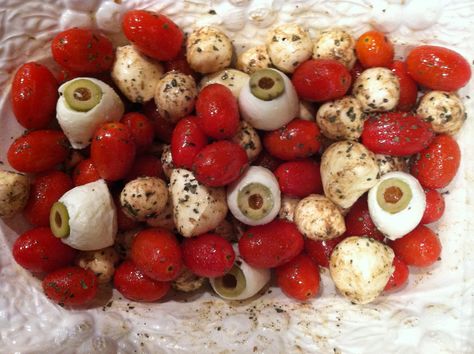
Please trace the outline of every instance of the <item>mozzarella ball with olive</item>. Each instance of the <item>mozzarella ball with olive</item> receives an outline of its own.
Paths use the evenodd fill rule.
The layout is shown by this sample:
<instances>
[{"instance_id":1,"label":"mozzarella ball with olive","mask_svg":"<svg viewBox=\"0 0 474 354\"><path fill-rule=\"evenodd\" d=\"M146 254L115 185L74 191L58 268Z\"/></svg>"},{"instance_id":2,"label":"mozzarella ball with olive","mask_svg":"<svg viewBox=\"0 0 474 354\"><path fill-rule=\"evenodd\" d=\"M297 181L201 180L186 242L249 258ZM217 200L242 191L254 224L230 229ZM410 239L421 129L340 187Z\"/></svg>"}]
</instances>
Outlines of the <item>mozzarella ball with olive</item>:
<instances>
[{"instance_id":1,"label":"mozzarella ball with olive","mask_svg":"<svg viewBox=\"0 0 474 354\"><path fill-rule=\"evenodd\" d=\"M225 69L223 70L206 76L201 79L199 86L200 90L206 86L215 83L221 84L225 86L230 89L234 97L238 98L241 90L244 85L248 84L249 79L249 75L241 71L234 69Z\"/></svg>"},{"instance_id":2,"label":"mozzarella ball with olive","mask_svg":"<svg viewBox=\"0 0 474 354\"><path fill-rule=\"evenodd\" d=\"M426 206L426 198L424 190L416 178L407 173L401 172L390 172L381 177L378 183L370 189L368 196L368 206L370 215L375 225L385 236L391 240L395 240L402 237L414 229L420 222L423 216Z\"/></svg>"},{"instance_id":3,"label":"mozzarella ball with olive","mask_svg":"<svg viewBox=\"0 0 474 354\"><path fill-rule=\"evenodd\" d=\"M293 85L287 76L281 72L275 69L261 69L252 74L250 77L249 83L242 88L238 101L240 111L242 118L255 128L268 131L277 129L285 125L297 116L299 111L299 100Z\"/></svg>"},{"instance_id":4,"label":"mozzarella ball with olive","mask_svg":"<svg viewBox=\"0 0 474 354\"><path fill-rule=\"evenodd\" d=\"M8 218L12 217L23 210L27 203L29 197L30 185L29 178L25 175L16 172L6 171L0 171L0 217L4 218Z\"/></svg>"},{"instance_id":5,"label":"mozzarella ball with olive","mask_svg":"<svg viewBox=\"0 0 474 354\"><path fill-rule=\"evenodd\" d=\"M87 251L81 252L78 256L76 260L76 264L81 268L88 269L95 273L98 279L99 283L108 283L112 278L115 272L115 266L119 260L119 255L116 250L112 247L108 247L103 249L92 251Z\"/></svg>"},{"instance_id":6,"label":"mozzarella ball with olive","mask_svg":"<svg viewBox=\"0 0 474 354\"><path fill-rule=\"evenodd\" d=\"M143 103L151 100L154 96L156 86L161 77L163 76L164 70L161 64L148 58L136 50L134 46L129 45L116 48L116 57L112 68L111 75L114 82L123 94L132 102Z\"/></svg>"},{"instance_id":7,"label":"mozzarella ball with olive","mask_svg":"<svg viewBox=\"0 0 474 354\"><path fill-rule=\"evenodd\" d=\"M262 145L260 137L257 132L250 124L245 121L240 121L239 125L239 129L236 134L231 140L240 145L244 149L247 154L249 161L251 162L256 159L262 150Z\"/></svg>"},{"instance_id":8,"label":"mozzarella ball with olive","mask_svg":"<svg viewBox=\"0 0 474 354\"><path fill-rule=\"evenodd\" d=\"M331 59L339 61L342 64L350 71L353 67L356 61L355 48L355 40L348 32L342 29L332 29L321 32L321 34L314 44L313 53L313 59Z\"/></svg>"},{"instance_id":9,"label":"mozzarella ball with olive","mask_svg":"<svg viewBox=\"0 0 474 354\"><path fill-rule=\"evenodd\" d=\"M363 112L379 112L392 110L397 106L400 95L400 87L398 78L390 69L379 67L375 67L364 70L356 80L354 83L352 92L355 98L359 100L362 106Z\"/></svg>"},{"instance_id":10,"label":"mozzarella ball with olive","mask_svg":"<svg viewBox=\"0 0 474 354\"><path fill-rule=\"evenodd\" d=\"M230 65L233 53L233 48L232 43L228 36L219 29L214 27L207 26L194 30L187 39L186 46L186 58L191 68L195 71L202 74L207 74L216 72L226 68Z\"/></svg>"},{"instance_id":11,"label":"mozzarella ball with olive","mask_svg":"<svg viewBox=\"0 0 474 354\"><path fill-rule=\"evenodd\" d=\"M94 133L100 124L107 122L120 120L124 112L124 106L121 100L114 90L107 84L97 79L84 77L80 77L62 84L58 89L60 96L57 102L56 110L58 122L71 145L75 149L82 149L90 145Z\"/></svg>"},{"instance_id":12,"label":"mozzarella ball with olive","mask_svg":"<svg viewBox=\"0 0 474 354\"><path fill-rule=\"evenodd\" d=\"M253 47L243 52L238 56L236 66L237 69L248 74L252 74L258 70L267 68L271 66L271 61L265 45L261 45L259 46Z\"/></svg>"},{"instance_id":13,"label":"mozzarella ball with olive","mask_svg":"<svg viewBox=\"0 0 474 354\"><path fill-rule=\"evenodd\" d=\"M261 166L250 166L244 174L239 179L227 187L227 202L229 209L234 217L245 224L250 226L266 224L272 220L277 216L280 209L281 197L278 181L271 171Z\"/></svg>"}]
</instances>

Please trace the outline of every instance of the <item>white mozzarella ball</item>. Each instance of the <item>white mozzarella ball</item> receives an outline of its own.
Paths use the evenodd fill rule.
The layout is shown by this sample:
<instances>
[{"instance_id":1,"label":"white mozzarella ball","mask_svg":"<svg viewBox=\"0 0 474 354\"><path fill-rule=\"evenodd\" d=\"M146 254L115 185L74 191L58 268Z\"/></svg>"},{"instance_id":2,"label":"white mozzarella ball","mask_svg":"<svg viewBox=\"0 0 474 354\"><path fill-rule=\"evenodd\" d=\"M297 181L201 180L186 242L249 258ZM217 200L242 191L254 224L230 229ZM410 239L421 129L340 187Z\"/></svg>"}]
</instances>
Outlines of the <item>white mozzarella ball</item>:
<instances>
[{"instance_id":1,"label":"white mozzarella ball","mask_svg":"<svg viewBox=\"0 0 474 354\"><path fill-rule=\"evenodd\" d=\"M313 59L331 59L339 61L342 64L350 71L353 67L356 61L355 48L355 40L348 32L342 29L328 29L330 30L323 31L320 36L315 42L313 50Z\"/></svg>"},{"instance_id":2,"label":"white mozzarella ball","mask_svg":"<svg viewBox=\"0 0 474 354\"><path fill-rule=\"evenodd\" d=\"M0 218L8 218L12 217L23 210L28 201L30 188L30 181L28 176L19 173L8 171L0 171Z\"/></svg>"},{"instance_id":3,"label":"white mozzarella ball","mask_svg":"<svg viewBox=\"0 0 474 354\"><path fill-rule=\"evenodd\" d=\"M281 205L280 210L278 216L281 219L285 219L292 222L294 221L294 217L296 208L298 204L301 199L299 198L287 197L289 196L284 195L281 200Z\"/></svg>"},{"instance_id":4,"label":"white mozzarella ball","mask_svg":"<svg viewBox=\"0 0 474 354\"><path fill-rule=\"evenodd\" d=\"M248 84L249 79L249 75L241 71L234 69L224 69L224 70L208 75L202 78L199 85L199 89L202 90L205 86L216 83L223 85L230 89L235 98L238 98L241 90L243 86Z\"/></svg>"},{"instance_id":5,"label":"white mozzarella ball","mask_svg":"<svg viewBox=\"0 0 474 354\"><path fill-rule=\"evenodd\" d=\"M260 69L267 68L271 66L271 61L269 56L265 45L261 45L259 46L253 47L241 53L238 57L236 65L236 68L248 74L251 74Z\"/></svg>"},{"instance_id":6,"label":"white mozzarella ball","mask_svg":"<svg viewBox=\"0 0 474 354\"><path fill-rule=\"evenodd\" d=\"M409 163L410 157L404 157L394 156L382 154L376 154L375 157L377 163L379 167L379 175L381 176L394 171L409 172Z\"/></svg>"},{"instance_id":7,"label":"white mozzarella ball","mask_svg":"<svg viewBox=\"0 0 474 354\"><path fill-rule=\"evenodd\" d=\"M162 166L164 175L165 175L168 181L170 177L172 172L175 167L172 159L171 146L167 144L163 146L163 150L160 159Z\"/></svg>"},{"instance_id":8,"label":"white mozzarella ball","mask_svg":"<svg viewBox=\"0 0 474 354\"><path fill-rule=\"evenodd\" d=\"M240 121L239 129L235 136L231 140L235 142L241 146L245 151L250 162L256 159L262 150L262 143L257 131L249 124L245 121Z\"/></svg>"},{"instance_id":9,"label":"white mozzarella ball","mask_svg":"<svg viewBox=\"0 0 474 354\"><path fill-rule=\"evenodd\" d=\"M108 247L100 250L90 251L84 251L80 253L76 260L76 264L80 267L85 269L89 269L94 272L98 279L99 283L107 283L111 281L115 272L115 266L119 260L119 255L116 250L112 247Z\"/></svg>"}]
</instances>

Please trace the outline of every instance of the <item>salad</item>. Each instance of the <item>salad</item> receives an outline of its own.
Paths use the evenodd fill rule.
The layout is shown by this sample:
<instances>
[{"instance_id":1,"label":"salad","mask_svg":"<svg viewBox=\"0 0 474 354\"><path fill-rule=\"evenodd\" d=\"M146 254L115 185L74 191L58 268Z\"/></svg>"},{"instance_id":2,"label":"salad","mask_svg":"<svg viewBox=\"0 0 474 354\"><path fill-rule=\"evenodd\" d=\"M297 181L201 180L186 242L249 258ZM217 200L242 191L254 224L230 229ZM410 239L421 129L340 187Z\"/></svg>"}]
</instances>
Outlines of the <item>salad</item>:
<instances>
[{"instance_id":1,"label":"salad","mask_svg":"<svg viewBox=\"0 0 474 354\"><path fill-rule=\"evenodd\" d=\"M254 296L270 281L272 268L283 293L303 302L319 295L319 267L328 267L338 291L354 303L369 303L384 291L395 291L406 283L409 268L433 265L441 254L441 243L427 225L441 218L445 205L438 189L446 187L456 174L461 154L453 135L460 130L465 118L463 103L455 93L471 78L469 64L458 54L445 48L421 45L410 52L405 62L394 61L393 46L383 34L372 30L355 39L345 30L327 29L315 43L299 25L289 24L272 29L265 44L240 54L232 70L232 41L216 27L202 27L187 36L166 16L133 9L124 15L123 30L131 45L115 48L104 35L85 29L72 28L57 35L51 45L53 58L61 70L57 76L40 63L25 63L13 77L12 102L16 119L29 131L14 141L8 152L9 164L20 173L3 171L1 216L8 217L21 211L34 228L19 236L13 248L14 259L24 268L43 276L45 295L64 306L83 306L95 297L99 283L111 282L122 295L135 301L158 301L173 287L179 291L194 291L208 280L216 294L227 299L241 300ZM131 241L123 238L120 233L142 226Z\"/></svg>"}]
</instances>

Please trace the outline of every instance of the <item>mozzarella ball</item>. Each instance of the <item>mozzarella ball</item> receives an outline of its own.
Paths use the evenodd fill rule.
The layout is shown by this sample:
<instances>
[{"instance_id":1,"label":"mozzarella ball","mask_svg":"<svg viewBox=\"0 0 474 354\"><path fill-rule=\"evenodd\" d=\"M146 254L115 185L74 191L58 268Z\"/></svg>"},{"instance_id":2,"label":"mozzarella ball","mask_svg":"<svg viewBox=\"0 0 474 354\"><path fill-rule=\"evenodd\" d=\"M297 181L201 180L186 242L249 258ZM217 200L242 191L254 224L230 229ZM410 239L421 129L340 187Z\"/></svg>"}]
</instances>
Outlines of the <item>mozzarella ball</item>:
<instances>
[{"instance_id":1,"label":"mozzarella ball","mask_svg":"<svg viewBox=\"0 0 474 354\"><path fill-rule=\"evenodd\" d=\"M407 173L401 172L390 172L381 177L378 183L370 189L368 196L368 206L370 215L375 225L385 236L391 240L395 240L402 237L414 229L420 222L423 216L426 206L426 196L423 188L415 177Z\"/></svg>"},{"instance_id":2,"label":"mozzarella ball","mask_svg":"<svg viewBox=\"0 0 474 354\"><path fill-rule=\"evenodd\" d=\"M175 123L181 118L189 114L193 111L198 92L196 84L193 77L176 71L173 71L168 73L160 79L155 89L154 100L157 107L157 110L161 117L173 123Z\"/></svg>"},{"instance_id":3,"label":"mozzarella ball","mask_svg":"<svg viewBox=\"0 0 474 354\"><path fill-rule=\"evenodd\" d=\"M457 94L453 92L435 91L431 91L424 95L421 99L416 112L422 119L430 123L432 128L435 133L442 134L444 133L452 135L458 132L466 119L465 107Z\"/></svg>"},{"instance_id":4,"label":"mozzarella ball","mask_svg":"<svg viewBox=\"0 0 474 354\"><path fill-rule=\"evenodd\" d=\"M249 161L252 162L259 155L262 150L262 145L261 140L257 132L250 124L245 121L240 121L239 129L235 136L230 140L240 145L244 149L247 154Z\"/></svg>"},{"instance_id":5,"label":"mozzarella ball","mask_svg":"<svg viewBox=\"0 0 474 354\"><path fill-rule=\"evenodd\" d=\"M394 171L409 172L409 157L403 157L393 156L381 154L376 154L375 157L377 163L379 167L379 175L381 176Z\"/></svg>"},{"instance_id":6,"label":"mozzarella ball","mask_svg":"<svg viewBox=\"0 0 474 354\"><path fill-rule=\"evenodd\" d=\"M349 70L353 68L356 60L355 49L355 40L349 33L341 29L331 29L322 32L320 36L314 44L313 53L313 59L331 59L339 61L342 64Z\"/></svg>"},{"instance_id":7,"label":"mozzarella ball","mask_svg":"<svg viewBox=\"0 0 474 354\"><path fill-rule=\"evenodd\" d=\"M318 110L316 116L316 120L321 130L322 134L331 139L338 140L356 140L361 136L365 118L360 102L357 99L347 96L337 100L324 103Z\"/></svg>"},{"instance_id":8,"label":"mozzarella ball","mask_svg":"<svg viewBox=\"0 0 474 354\"><path fill-rule=\"evenodd\" d=\"M147 226L156 227L161 227L173 232L177 230L173 218L173 208L171 198L168 199L164 208L161 212L146 219Z\"/></svg>"},{"instance_id":9,"label":"mozzarella ball","mask_svg":"<svg viewBox=\"0 0 474 354\"><path fill-rule=\"evenodd\" d=\"M374 186L377 182L379 170L374 154L363 145L359 143L351 141L341 141L331 145L324 151L321 161L321 177L325 194L327 197L340 207L345 209L351 207L357 200L360 196Z\"/></svg>"},{"instance_id":10,"label":"mozzarella ball","mask_svg":"<svg viewBox=\"0 0 474 354\"><path fill-rule=\"evenodd\" d=\"M265 45L261 45L259 46L253 47L243 52L238 56L236 66L237 69L248 74L251 74L260 69L267 68L271 66L271 61Z\"/></svg>"},{"instance_id":11,"label":"mozzarella ball","mask_svg":"<svg viewBox=\"0 0 474 354\"><path fill-rule=\"evenodd\" d=\"M294 212L294 221L299 231L305 236L310 239L317 240L326 240L335 238L343 234L346 230L344 218L339 209L333 202L324 196L315 194L311 194L298 202Z\"/></svg>"},{"instance_id":12,"label":"mozzarella ball","mask_svg":"<svg viewBox=\"0 0 474 354\"><path fill-rule=\"evenodd\" d=\"M167 144L163 146L163 152L162 152L160 160L162 165L163 172L168 179L168 181L170 177L172 172L175 167L173 163L171 149L171 145Z\"/></svg>"},{"instance_id":13,"label":"mozzarella ball","mask_svg":"<svg viewBox=\"0 0 474 354\"><path fill-rule=\"evenodd\" d=\"M307 30L296 24L290 24L281 25L269 31L266 40L266 47L271 61L276 68L286 73L293 73L297 66L312 57L313 44Z\"/></svg>"},{"instance_id":14,"label":"mozzarella ball","mask_svg":"<svg viewBox=\"0 0 474 354\"><path fill-rule=\"evenodd\" d=\"M356 304L365 304L371 302L381 294L394 270L393 264L394 252L390 247L370 238L355 236L343 239L334 249L330 258L329 270L336 287L340 293Z\"/></svg>"},{"instance_id":15,"label":"mozzarella ball","mask_svg":"<svg viewBox=\"0 0 474 354\"><path fill-rule=\"evenodd\" d=\"M116 48L116 57L112 68L111 75L114 82L123 94L132 102L143 103L151 100L154 96L156 86L161 77L163 76L164 70L161 64L152 60L140 53L131 45Z\"/></svg>"},{"instance_id":16,"label":"mozzarella ball","mask_svg":"<svg viewBox=\"0 0 474 354\"><path fill-rule=\"evenodd\" d=\"M119 256L116 250L112 247L108 247L100 250L90 251L81 252L76 260L76 264L81 268L88 269L95 273L100 284L107 283L111 281L113 276L115 272L115 266L119 260Z\"/></svg>"},{"instance_id":17,"label":"mozzarella ball","mask_svg":"<svg viewBox=\"0 0 474 354\"><path fill-rule=\"evenodd\" d=\"M228 37L220 30L214 27L202 27L192 32L189 36L186 43L186 58L191 68L198 73L206 74L216 72L226 68L230 65L233 53L233 48L232 43Z\"/></svg>"},{"instance_id":18,"label":"mozzarella ball","mask_svg":"<svg viewBox=\"0 0 474 354\"><path fill-rule=\"evenodd\" d=\"M280 210L278 216L281 219L285 219L292 222L294 221L294 218L296 207L301 199L289 197L285 195L282 197Z\"/></svg>"},{"instance_id":19,"label":"mozzarella ball","mask_svg":"<svg viewBox=\"0 0 474 354\"><path fill-rule=\"evenodd\" d=\"M316 110L312 103L308 101L303 101L302 99L299 103L299 111L298 118L305 120L311 121L315 121L315 116Z\"/></svg>"},{"instance_id":20,"label":"mozzarella ball","mask_svg":"<svg viewBox=\"0 0 474 354\"><path fill-rule=\"evenodd\" d=\"M234 69L226 69L206 76L200 81L199 88L201 90L206 86L211 84L216 83L223 85L230 89L234 97L238 98L241 90L243 86L248 84L249 79L249 75L241 71Z\"/></svg>"},{"instance_id":21,"label":"mozzarella ball","mask_svg":"<svg viewBox=\"0 0 474 354\"><path fill-rule=\"evenodd\" d=\"M354 83L352 94L360 101L364 112L380 112L392 110L397 106L400 95L400 85L397 77L390 69L379 67L375 67L364 70Z\"/></svg>"},{"instance_id":22,"label":"mozzarella ball","mask_svg":"<svg viewBox=\"0 0 474 354\"><path fill-rule=\"evenodd\" d=\"M30 185L29 178L25 175L19 173L7 171L0 171L0 218L8 218L12 217L23 210L27 203L29 197Z\"/></svg>"},{"instance_id":23,"label":"mozzarella ball","mask_svg":"<svg viewBox=\"0 0 474 354\"><path fill-rule=\"evenodd\" d=\"M183 292L192 292L202 287L206 282L208 278L197 276L186 267L183 268L179 276L172 282L172 286L175 290Z\"/></svg>"}]
</instances>

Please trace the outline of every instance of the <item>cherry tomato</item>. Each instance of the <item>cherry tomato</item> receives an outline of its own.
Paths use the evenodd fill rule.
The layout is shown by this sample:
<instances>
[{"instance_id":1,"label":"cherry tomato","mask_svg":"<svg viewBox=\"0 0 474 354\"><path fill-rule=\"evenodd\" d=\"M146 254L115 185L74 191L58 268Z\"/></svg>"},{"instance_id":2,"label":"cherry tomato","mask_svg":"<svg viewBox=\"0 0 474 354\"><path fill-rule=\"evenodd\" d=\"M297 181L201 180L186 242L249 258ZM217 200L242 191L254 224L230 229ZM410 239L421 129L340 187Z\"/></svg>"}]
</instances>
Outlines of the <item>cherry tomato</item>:
<instances>
[{"instance_id":1,"label":"cherry tomato","mask_svg":"<svg viewBox=\"0 0 474 354\"><path fill-rule=\"evenodd\" d=\"M196 117L189 116L178 121L172 134L171 147L172 158L174 166L183 168L192 169L193 161L196 155L207 145L208 141L207 137L198 124Z\"/></svg>"},{"instance_id":2,"label":"cherry tomato","mask_svg":"<svg viewBox=\"0 0 474 354\"><path fill-rule=\"evenodd\" d=\"M226 86L219 84L210 84L202 89L199 94L196 101L196 113L198 118L197 122L204 133L208 136L215 139L228 139L233 137L238 131L240 118L237 101L230 90Z\"/></svg>"},{"instance_id":3,"label":"cherry tomato","mask_svg":"<svg viewBox=\"0 0 474 354\"><path fill-rule=\"evenodd\" d=\"M317 296L320 285L320 276L318 267L312 261L310 257L304 254L300 254L288 262L276 268L276 278L278 286L282 289L283 293L289 297L302 301L308 300Z\"/></svg>"},{"instance_id":4,"label":"cherry tomato","mask_svg":"<svg viewBox=\"0 0 474 354\"><path fill-rule=\"evenodd\" d=\"M12 253L16 262L24 268L34 273L50 272L63 267L73 264L76 254L76 250L65 244L58 238L54 236L49 227L39 227L30 230L20 235L16 240L13 246Z\"/></svg>"},{"instance_id":5,"label":"cherry tomato","mask_svg":"<svg viewBox=\"0 0 474 354\"><path fill-rule=\"evenodd\" d=\"M396 255L393 260L394 271L390 277L383 291L393 291L398 290L404 286L407 283L409 274L409 269L407 265L399 258Z\"/></svg>"},{"instance_id":6,"label":"cherry tomato","mask_svg":"<svg viewBox=\"0 0 474 354\"><path fill-rule=\"evenodd\" d=\"M182 250L184 265L190 269L196 275L204 277L218 277L223 275L230 271L234 263L235 255L233 248L229 241L216 234L211 233L207 233L194 237L185 239L181 246Z\"/></svg>"},{"instance_id":7,"label":"cherry tomato","mask_svg":"<svg viewBox=\"0 0 474 354\"><path fill-rule=\"evenodd\" d=\"M131 112L126 114L122 117L121 122L129 127L135 142L137 150L137 152L142 152L151 146L154 138L155 133L153 124L148 117L140 113L136 112Z\"/></svg>"},{"instance_id":8,"label":"cherry tomato","mask_svg":"<svg viewBox=\"0 0 474 354\"><path fill-rule=\"evenodd\" d=\"M58 83L52 73L43 65L34 62L30 62L21 66L16 73L13 79L12 84L11 99L13 112L19 124L28 129L41 129L46 127L55 115L56 104L58 99Z\"/></svg>"},{"instance_id":9,"label":"cherry tomato","mask_svg":"<svg viewBox=\"0 0 474 354\"><path fill-rule=\"evenodd\" d=\"M362 66L366 68L377 67L389 67L394 57L394 49L392 44L384 34L380 32L372 30L364 33L358 39L355 47L356 55Z\"/></svg>"},{"instance_id":10,"label":"cherry tomato","mask_svg":"<svg viewBox=\"0 0 474 354\"><path fill-rule=\"evenodd\" d=\"M465 86L471 77L471 69L469 64L465 58L455 51L443 47L427 45L423 45L415 48L408 54L406 61L409 75L419 84L433 90L450 91L455 91Z\"/></svg>"},{"instance_id":11,"label":"cherry tomato","mask_svg":"<svg viewBox=\"0 0 474 354\"><path fill-rule=\"evenodd\" d=\"M376 227L372 220L368 208L367 197L368 196L364 195L357 200L351 208L345 217L346 232L345 233L346 236L364 236L372 238L377 240L381 242L384 240L384 236Z\"/></svg>"},{"instance_id":12,"label":"cherry tomato","mask_svg":"<svg viewBox=\"0 0 474 354\"><path fill-rule=\"evenodd\" d=\"M130 129L125 124L117 122L103 123L96 131L91 144L91 158L100 176L104 179L111 181L115 181L124 178L130 169L134 161L136 150L135 143Z\"/></svg>"},{"instance_id":13,"label":"cherry tomato","mask_svg":"<svg viewBox=\"0 0 474 354\"><path fill-rule=\"evenodd\" d=\"M57 165L65 161L69 153L69 143L65 135L61 131L47 130L38 130L36 131L31 131L17 138L11 145L7 153L8 160L11 166L18 171L28 173L34 173L43 172L52 169Z\"/></svg>"},{"instance_id":14,"label":"cherry tomato","mask_svg":"<svg viewBox=\"0 0 474 354\"><path fill-rule=\"evenodd\" d=\"M89 29L79 28L72 28L59 33L53 40L51 46L52 55L54 60L61 66L73 72L84 74L90 74L103 72L111 69L114 59L114 49L110 40L102 34Z\"/></svg>"},{"instance_id":15,"label":"cherry tomato","mask_svg":"<svg viewBox=\"0 0 474 354\"><path fill-rule=\"evenodd\" d=\"M93 300L97 294L98 284L97 278L91 270L81 268L77 266L72 266L56 270L50 273L43 279L42 284L44 292L48 298L62 306L71 307L81 306L86 304Z\"/></svg>"},{"instance_id":16,"label":"cherry tomato","mask_svg":"<svg viewBox=\"0 0 474 354\"><path fill-rule=\"evenodd\" d=\"M373 116L364 122L364 128L361 136L363 145L376 154L384 154L396 156L408 156L419 152L427 147L433 139L434 135L430 124L422 120L417 116L409 113L399 112L384 113L379 116Z\"/></svg>"},{"instance_id":17,"label":"cherry tomato","mask_svg":"<svg viewBox=\"0 0 474 354\"><path fill-rule=\"evenodd\" d=\"M283 194L293 197L298 197L303 198L311 194L319 194L323 193L323 190L320 171L320 164L314 160L308 159L301 159L303 160L290 161L282 163L275 171L274 173L279 183L280 189Z\"/></svg>"},{"instance_id":18,"label":"cherry tomato","mask_svg":"<svg viewBox=\"0 0 474 354\"><path fill-rule=\"evenodd\" d=\"M123 210L120 201L120 194L116 194L113 198L116 209L117 217L117 222L118 230L123 232L132 230L138 227L141 224L135 220L126 215Z\"/></svg>"},{"instance_id":19,"label":"cherry tomato","mask_svg":"<svg viewBox=\"0 0 474 354\"><path fill-rule=\"evenodd\" d=\"M99 180L101 178L94 164L90 158L81 161L76 166L72 174L73 180L75 186L83 185L89 183Z\"/></svg>"},{"instance_id":20,"label":"cherry tomato","mask_svg":"<svg viewBox=\"0 0 474 354\"><path fill-rule=\"evenodd\" d=\"M400 96L398 104L396 109L400 111L409 111L413 109L417 101L418 89L416 82L408 75L406 63L402 61L396 60L390 65L390 69L394 72L397 77L399 81L400 87Z\"/></svg>"},{"instance_id":21,"label":"cherry tomato","mask_svg":"<svg viewBox=\"0 0 474 354\"><path fill-rule=\"evenodd\" d=\"M328 268L329 266L329 260L332 252L336 245L343 240L346 236L339 236L339 237L327 240L314 240L307 238L305 238L304 250L311 258L317 265Z\"/></svg>"},{"instance_id":22,"label":"cherry tomato","mask_svg":"<svg viewBox=\"0 0 474 354\"><path fill-rule=\"evenodd\" d=\"M460 150L459 146L453 137L445 134L436 136L428 147L420 152L413 161L411 168L411 174L417 178L422 186L426 188L437 189L446 187L454 178L459 168L460 162Z\"/></svg>"},{"instance_id":23,"label":"cherry tomato","mask_svg":"<svg viewBox=\"0 0 474 354\"><path fill-rule=\"evenodd\" d=\"M52 206L64 193L73 188L73 182L69 175L59 171L53 171L49 172L43 173L36 177L32 184L28 201L23 212L23 214L30 224L37 226L49 226L49 220L50 210Z\"/></svg>"},{"instance_id":24,"label":"cherry tomato","mask_svg":"<svg viewBox=\"0 0 474 354\"><path fill-rule=\"evenodd\" d=\"M163 282L152 279L144 274L133 262L126 260L115 271L113 280L115 288L126 298L133 301L146 302L152 302L157 301L164 297L169 291L171 287L169 282Z\"/></svg>"},{"instance_id":25,"label":"cherry tomato","mask_svg":"<svg viewBox=\"0 0 474 354\"><path fill-rule=\"evenodd\" d=\"M422 224L427 224L432 223L439 220L444 213L445 207L445 202L443 196L437 191L433 189L425 189L426 201L426 208L422 218L420 222Z\"/></svg>"},{"instance_id":26,"label":"cherry tomato","mask_svg":"<svg viewBox=\"0 0 474 354\"><path fill-rule=\"evenodd\" d=\"M266 150L272 155L283 160L292 160L300 158L308 157L315 154L319 151L321 144L319 139L320 135L320 131L319 128L315 122L299 119L294 119L285 126L279 129L265 133L263 137L263 144Z\"/></svg>"},{"instance_id":27,"label":"cherry tomato","mask_svg":"<svg viewBox=\"0 0 474 354\"><path fill-rule=\"evenodd\" d=\"M229 141L223 140L215 142L204 147L196 156L193 163L193 168L196 178L199 182L211 187L217 187L226 185L236 180L244 172L248 165L248 158L244 149L236 143Z\"/></svg>"},{"instance_id":28,"label":"cherry tomato","mask_svg":"<svg viewBox=\"0 0 474 354\"><path fill-rule=\"evenodd\" d=\"M281 219L275 219L268 224L251 227L244 232L238 243L240 256L250 265L257 268L273 268L283 264L300 254L304 247L304 239L294 223Z\"/></svg>"},{"instance_id":29,"label":"cherry tomato","mask_svg":"<svg viewBox=\"0 0 474 354\"><path fill-rule=\"evenodd\" d=\"M173 60L179 53L183 42L184 37L182 32L178 26L170 19L162 14L141 10L130 10L123 16L122 27L123 31L128 40L132 43L142 52L148 56L161 61Z\"/></svg>"},{"instance_id":30,"label":"cherry tomato","mask_svg":"<svg viewBox=\"0 0 474 354\"><path fill-rule=\"evenodd\" d=\"M153 100L146 102L143 106L143 113L153 122L155 132L155 136L165 143L170 143L172 134L174 128L174 124L161 117Z\"/></svg>"},{"instance_id":31,"label":"cherry tomato","mask_svg":"<svg viewBox=\"0 0 474 354\"><path fill-rule=\"evenodd\" d=\"M283 161L271 155L264 148L253 162L252 165L261 166L266 168L273 172L276 170L276 169Z\"/></svg>"},{"instance_id":32,"label":"cherry tomato","mask_svg":"<svg viewBox=\"0 0 474 354\"><path fill-rule=\"evenodd\" d=\"M343 97L347 92L351 84L351 74L344 65L335 60L329 59L311 59L298 66L292 76L292 82L299 97L304 100L322 102Z\"/></svg>"},{"instance_id":33,"label":"cherry tomato","mask_svg":"<svg viewBox=\"0 0 474 354\"><path fill-rule=\"evenodd\" d=\"M126 177L126 180L132 180L138 177L142 177L146 176L151 177L157 177L162 178L164 177L162 163L159 157L149 154L145 154L137 157L134 162L129 172Z\"/></svg>"},{"instance_id":34,"label":"cherry tomato","mask_svg":"<svg viewBox=\"0 0 474 354\"><path fill-rule=\"evenodd\" d=\"M175 236L168 230L160 228L151 228L140 231L135 237L132 244L131 253L131 259L144 274L155 280L162 281L171 281L178 277L181 271L183 263L180 246Z\"/></svg>"},{"instance_id":35,"label":"cherry tomato","mask_svg":"<svg viewBox=\"0 0 474 354\"><path fill-rule=\"evenodd\" d=\"M396 256L398 257L408 265L418 267L428 267L435 263L440 257L442 247L438 238L432 230L423 225L419 225L412 231L403 237L392 242L391 246L394 251Z\"/></svg>"}]
</instances>

